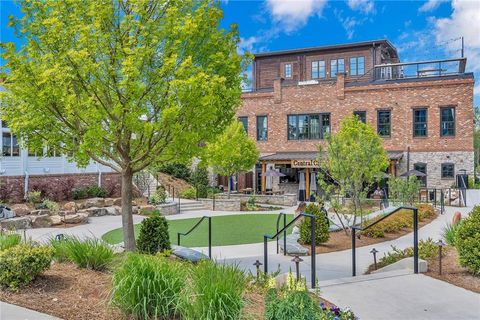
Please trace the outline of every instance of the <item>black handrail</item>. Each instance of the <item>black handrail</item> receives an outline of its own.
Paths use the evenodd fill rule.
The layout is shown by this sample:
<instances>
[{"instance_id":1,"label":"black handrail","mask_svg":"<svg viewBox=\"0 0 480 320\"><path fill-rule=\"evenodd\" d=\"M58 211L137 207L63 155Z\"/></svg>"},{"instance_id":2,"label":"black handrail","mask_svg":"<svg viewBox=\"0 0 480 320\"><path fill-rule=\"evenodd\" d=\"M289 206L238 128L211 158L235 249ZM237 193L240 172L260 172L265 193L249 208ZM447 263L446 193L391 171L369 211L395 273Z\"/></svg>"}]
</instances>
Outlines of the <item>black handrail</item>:
<instances>
[{"instance_id":1,"label":"black handrail","mask_svg":"<svg viewBox=\"0 0 480 320\"><path fill-rule=\"evenodd\" d=\"M184 233L178 232L177 235L177 245L181 246L180 245L181 236L186 236L188 235L200 225L203 220L208 219L208 255L211 260L212 237L211 236L211 217L209 216L203 216L190 230Z\"/></svg>"},{"instance_id":2,"label":"black handrail","mask_svg":"<svg viewBox=\"0 0 480 320\"><path fill-rule=\"evenodd\" d=\"M352 276L356 276L356 231L364 231L370 228L379 223L390 216L403 209L412 210L413 212L413 222L414 244L414 273L417 274L418 272L418 209L414 207L406 206L400 206L376 221L365 227L360 227L352 226L351 237L352 235Z\"/></svg>"},{"instance_id":3,"label":"black handrail","mask_svg":"<svg viewBox=\"0 0 480 320\"><path fill-rule=\"evenodd\" d=\"M312 288L315 288L316 280L316 236L315 234L316 230L316 223L314 215L304 213L300 213L300 214L283 227L281 230L277 231L275 235L271 235L265 234L264 237L264 273L267 274L268 272L268 239L273 239L278 237L282 233L290 227L296 221L302 217L306 217L310 218L311 224L311 284Z\"/></svg>"},{"instance_id":4,"label":"black handrail","mask_svg":"<svg viewBox=\"0 0 480 320\"><path fill-rule=\"evenodd\" d=\"M283 236L284 247L283 251L285 256L286 254L286 234L287 232L285 228L286 224L286 214L282 212L280 212L277 218L276 227L276 231L278 234L279 228L279 224L281 216L283 215L283 220L284 232ZM277 250L277 255L279 252L279 239L277 236L276 240Z\"/></svg>"}]
</instances>

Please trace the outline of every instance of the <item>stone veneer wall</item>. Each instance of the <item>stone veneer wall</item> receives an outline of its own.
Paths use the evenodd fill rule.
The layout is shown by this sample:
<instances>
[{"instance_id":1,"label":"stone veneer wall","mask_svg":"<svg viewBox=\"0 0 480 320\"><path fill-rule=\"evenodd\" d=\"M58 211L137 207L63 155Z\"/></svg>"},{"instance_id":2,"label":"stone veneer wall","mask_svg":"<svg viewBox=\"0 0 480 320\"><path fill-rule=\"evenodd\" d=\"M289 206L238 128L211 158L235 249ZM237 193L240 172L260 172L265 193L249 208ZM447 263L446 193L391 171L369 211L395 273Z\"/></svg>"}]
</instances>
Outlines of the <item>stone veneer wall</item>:
<instances>
[{"instance_id":1,"label":"stone veneer wall","mask_svg":"<svg viewBox=\"0 0 480 320\"><path fill-rule=\"evenodd\" d=\"M238 194L231 194L229 198L239 199L243 201L247 201L250 197L254 196L257 203L264 204L276 205L289 206L293 206L297 204L297 194L271 195L260 195ZM215 199L224 199L229 196L226 194L217 194Z\"/></svg>"},{"instance_id":2,"label":"stone veneer wall","mask_svg":"<svg viewBox=\"0 0 480 320\"><path fill-rule=\"evenodd\" d=\"M168 203L155 206L157 207L155 208L159 209L162 216L174 215L179 213L179 210L178 203L174 202L170 203Z\"/></svg>"},{"instance_id":3,"label":"stone veneer wall","mask_svg":"<svg viewBox=\"0 0 480 320\"><path fill-rule=\"evenodd\" d=\"M456 183L456 178L446 179L441 179L441 163L453 163L455 166L455 176L460 173L460 170L464 169L469 176L473 176L474 168L474 152L464 151L450 152L410 152L410 169L413 169L415 163L427 163L427 188L448 188ZM398 174L399 175L407 171L407 153L405 152L402 159L397 166Z\"/></svg>"},{"instance_id":4,"label":"stone veneer wall","mask_svg":"<svg viewBox=\"0 0 480 320\"><path fill-rule=\"evenodd\" d=\"M215 201L215 210L213 207L213 200L211 199L199 199L199 201L208 209L206 210L225 211L240 211L241 209L241 200L237 198L238 199L220 199L216 198Z\"/></svg>"}]
</instances>

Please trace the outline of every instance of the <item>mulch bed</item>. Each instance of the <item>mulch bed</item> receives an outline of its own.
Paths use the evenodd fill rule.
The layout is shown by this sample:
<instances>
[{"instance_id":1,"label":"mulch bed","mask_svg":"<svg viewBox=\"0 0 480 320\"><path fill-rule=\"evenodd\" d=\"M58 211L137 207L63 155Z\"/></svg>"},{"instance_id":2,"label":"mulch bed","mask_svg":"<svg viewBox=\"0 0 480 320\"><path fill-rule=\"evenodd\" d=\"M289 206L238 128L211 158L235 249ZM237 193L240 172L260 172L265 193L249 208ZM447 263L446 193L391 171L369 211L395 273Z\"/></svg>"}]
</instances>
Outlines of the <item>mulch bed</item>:
<instances>
[{"instance_id":1,"label":"mulch bed","mask_svg":"<svg viewBox=\"0 0 480 320\"><path fill-rule=\"evenodd\" d=\"M111 285L111 274L92 271L85 269L78 269L75 265L66 263L54 263L50 269L45 272L29 285L20 289L17 293L6 290L0 290L0 300L61 318L67 320L71 319L80 320L89 320L93 319L102 320L125 319L118 310L108 306L108 302Z\"/></svg>"},{"instance_id":2,"label":"mulch bed","mask_svg":"<svg viewBox=\"0 0 480 320\"><path fill-rule=\"evenodd\" d=\"M428 261L428 272L425 274L431 277L441 280L477 293L480 293L480 276L475 276L468 271L464 268L459 265L458 258L458 254L455 248L449 248L445 254L442 258L442 275L439 275L439 270L438 257Z\"/></svg>"}]
</instances>

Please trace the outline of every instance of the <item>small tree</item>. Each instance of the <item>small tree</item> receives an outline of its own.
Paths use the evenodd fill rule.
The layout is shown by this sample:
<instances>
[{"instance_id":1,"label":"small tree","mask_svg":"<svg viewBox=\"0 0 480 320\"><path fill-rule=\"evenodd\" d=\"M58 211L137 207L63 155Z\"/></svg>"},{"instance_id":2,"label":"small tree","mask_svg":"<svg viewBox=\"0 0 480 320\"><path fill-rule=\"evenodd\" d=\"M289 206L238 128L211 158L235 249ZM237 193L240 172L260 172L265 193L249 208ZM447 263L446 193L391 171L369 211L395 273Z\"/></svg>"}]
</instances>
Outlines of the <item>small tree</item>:
<instances>
[{"instance_id":1,"label":"small tree","mask_svg":"<svg viewBox=\"0 0 480 320\"><path fill-rule=\"evenodd\" d=\"M388 165L388 158L382 144L382 140L376 133L373 127L360 121L354 115L346 118L340 123L340 127L337 133L327 137L327 145L324 152L320 149L319 163L324 174L319 175L320 184L325 188L328 195L333 189L333 185L327 185L324 180L326 174L336 183L341 195L350 197L352 201L354 210L353 215L353 226L357 221L357 217L362 215L361 204L361 199L366 197L366 193L374 182L377 180L379 175L385 171ZM346 231L349 226L344 224L337 210L337 215L342 224L342 226Z\"/></svg>"},{"instance_id":2,"label":"small tree","mask_svg":"<svg viewBox=\"0 0 480 320\"><path fill-rule=\"evenodd\" d=\"M238 121L234 121L217 139L215 142L207 144L206 151L208 164L212 166L215 172L228 177L236 173L249 170L254 166L258 159L259 153L256 147L256 143L246 133L242 124ZM230 197L231 182L229 178L228 181L228 197Z\"/></svg>"},{"instance_id":3,"label":"small tree","mask_svg":"<svg viewBox=\"0 0 480 320\"><path fill-rule=\"evenodd\" d=\"M415 176L411 176L407 178L390 177L388 184L389 186L389 197L394 203L405 204L413 205L419 193L420 189L420 181Z\"/></svg>"}]
</instances>

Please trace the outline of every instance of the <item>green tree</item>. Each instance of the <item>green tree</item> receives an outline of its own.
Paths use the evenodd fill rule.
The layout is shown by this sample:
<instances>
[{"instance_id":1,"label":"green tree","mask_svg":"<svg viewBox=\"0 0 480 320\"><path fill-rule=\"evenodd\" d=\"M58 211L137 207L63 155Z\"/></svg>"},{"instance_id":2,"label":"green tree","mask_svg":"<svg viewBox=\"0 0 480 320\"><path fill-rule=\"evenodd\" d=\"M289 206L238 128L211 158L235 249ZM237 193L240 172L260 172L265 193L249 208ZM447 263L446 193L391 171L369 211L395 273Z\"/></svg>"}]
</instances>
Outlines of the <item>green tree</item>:
<instances>
[{"instance_id":1,"label":"green tree","mask_svg":"<svg viewBox=\"0 0 480 320\"><path fill-rule=\"evenodd\" d=\"M389 198L391 198L393 202L405 205L413 205L418 197L419 192L421 187L420 182L414 175L413 176L403 178L399 177L390 177L388 182L389 188Z\"/></svg>"},{"instance_id":2,"label":"green tree","mask_svg":"<svg viewBox=\"0 0 480 320\"><path fill-rule=\"evenodd\" d=\"M207 144L206 151L207 159L207 163L212 166L214 171L219 174L229 177L236 173L249 170L254 166L258 159L259 153L256 147L256 143L246 133L242 124L238 121L233 121L217 139L215 142ZM231 187L230 179L228 179L228 197L230 197L230 191Z\"/></svg>"},{"instance_id":3,"label":"green tree","mask_svg":"<svg viewBox=\"0 0 480 320\"><path fill-rule=\"evenodd\" d=\"M366 198L366 193L371 186L386 169L388 165L388 157L383 147L382 140L376 133L373 127L360 121L354 115L346 118L340 123L340 127L337 133L327 137L327 144L324 152L320 147L320 153L319 160L322 171L329 175L336 183L340 189L340 193L345 196L349 196L352 200L354 213L353 224L356 225L357 217L362 215L361 204L361 199ZM320 184L330 193L333 187L326 185L323 181L323 176L319 175ZM347 228L344 224L342 227Z\"/></svg>"},{"instance_id":4,"label":"green tree","mask_svg":"<svg viewBox=\"0 0 480 320\"><path fill-rule=\"evenodd\" d=\"M122 173L122 219L126 250L135 250L132 215L132 175L150 166L174 161L185 161L198 153L203 143L209 141L229 124L240 102L241 88L246 62L237 52L238 34L236 27L225 30L218 26L223 14L218 1L202 0L138 0L122 1L114 0L54 1L26 0L20 2L24 16L20 19L12 19L10 24L26 42L18 51L13 43L1 43L2 56L5 61L2 72L6 78L1 99L2 115L13 131L29 149L46 144L57 144L80 165L85 165L92 159Z\"/></svg>"}]
</instances>

